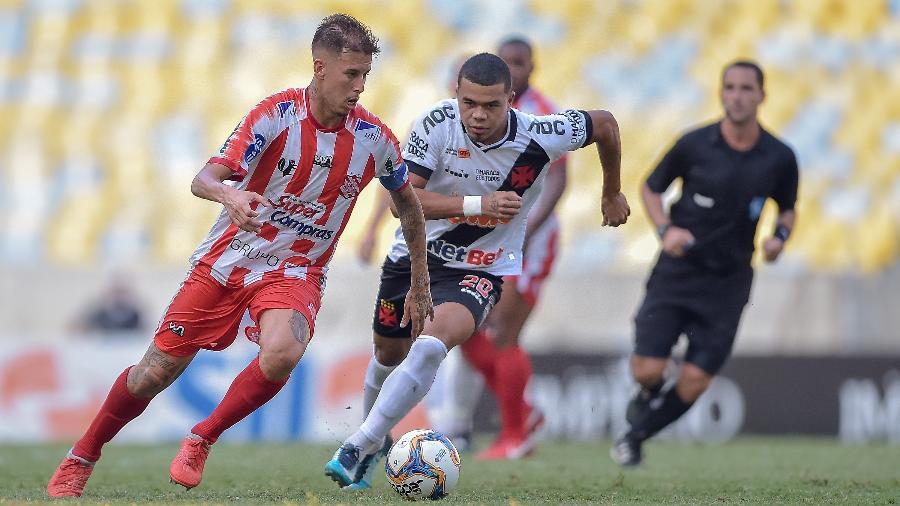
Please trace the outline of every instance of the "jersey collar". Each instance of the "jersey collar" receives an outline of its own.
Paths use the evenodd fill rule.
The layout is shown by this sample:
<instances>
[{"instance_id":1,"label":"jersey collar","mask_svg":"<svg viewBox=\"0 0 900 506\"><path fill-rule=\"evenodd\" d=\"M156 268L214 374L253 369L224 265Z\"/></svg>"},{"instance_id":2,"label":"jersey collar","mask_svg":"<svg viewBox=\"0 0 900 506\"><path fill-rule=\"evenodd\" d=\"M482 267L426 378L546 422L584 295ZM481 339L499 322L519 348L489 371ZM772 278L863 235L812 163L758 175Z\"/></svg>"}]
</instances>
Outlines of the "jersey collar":
<instances>
[{"instance_id":1,"label":"jersey collar","mask_svg":"<svg viewBox=\"0 0 900 506\"><path fill-rule=\"evenodd\" d=\"M507 142L515 139L517 132L517 118L512 108L508 112L508 122L506 135L494 143L489 145L479 143L469 138L472 143L481 150L485 152L498 148ZM465 133L465 126L463 123L463 129Z\"/></svg>"}]
</instances>

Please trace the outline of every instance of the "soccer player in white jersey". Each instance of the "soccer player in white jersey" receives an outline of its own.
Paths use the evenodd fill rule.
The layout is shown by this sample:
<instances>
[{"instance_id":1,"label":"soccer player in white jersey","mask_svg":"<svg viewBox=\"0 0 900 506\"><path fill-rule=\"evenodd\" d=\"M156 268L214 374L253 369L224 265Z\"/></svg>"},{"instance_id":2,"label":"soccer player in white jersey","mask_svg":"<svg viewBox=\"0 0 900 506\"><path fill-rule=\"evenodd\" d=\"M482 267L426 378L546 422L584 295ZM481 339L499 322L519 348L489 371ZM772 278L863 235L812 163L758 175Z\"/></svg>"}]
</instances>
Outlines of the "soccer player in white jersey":
<instances>
[{"instance_id":1,"label":"soccer player in white jersey","mask_svg":"<svg viewBox=\"0 0 900 506\"><path fill-rule=\"evenodd\" d=\"M541 194L528 215L525 236L525 252L521 274L504 276L503 296L476 333L461 346L465 358L482 376L473 375L468 367L452 367L446 380L451 383L444 389L450 405L446 411L449 435L469 440L474 411L484 383L495 396L500 410L501 431L494 444L479 454L477 458L486 460L519 458L531 452L534 446L533 435L543 421L543 414L525 400L525 390L532 373L531 360L519 344L519 335L537 302L544 282L550 273L556 258L560 225L553 210L567 187L566 157L562 157L549 165ZM510 37L499 44L498 55L509 65L514 96L512 107L521 111L540 116L554 113L558 110L543 94L531 85L530 78L534 68L532 44L521 37Z\"/></svg>"},{"instance_id":2,"label":"soccer player in white jersey","mask_svg":"<svg viewBox=\"0 0 900 506\"><path fill-rule=\"evenodd\" d=\"M418 336L427 317L433 314L426 260L424 216L393 133L358 103L379 44L368 28L352 17L338 13L322 20L312 39L313 79L307 88L285 90L264 100L247 114L219 151L195 177L191 190L196 196L221 203L224 207L210 233L191 258L192 268L160 322L153 342L140 362L122 371L86 433L77 441L50 480L47 491L51 497L80 496L102 449L127 423L142 413L154 396L171 384L201 349L222 350L232 343L246 308L259 327L259 355L236 378L210 417L191 428L170 468L170 480L187 488L198 486L211 445L225 431L271 399L287 381L311 339L329 262L359 193L374 176L390 191L399 212L404 237L412 252L411 287L404 303L404 324L411 322L410 332ZM228 179L238 182L234 187L222 183Z\"/></svg>"},{"instance_id":3,"label":"soccer player in white jersey","mask_svg":"<svg viewBox=\"0 0 900 506\"><path fill-rule=\"evenodd\" d=\"M511 109L513 97L509 67L499 56L483 52L464 62L458 77L457 98L441 101L416 120L403 153L427 219L427 252L436 314L417 339L398 324L405 317L402 301L408 287L410 252L401 239L395 241L384 265L373 321L375 352L369 364L364 385L364 408L368 414L359 429L348 438L325 466L325 473L340 485L363 489L370 485L369 472L389 445L389 430L420 401L432 385L436 371L450 349L469 339L499 299L503 276L520 274L527 215L537 200L549 165L567 152L596 142L603 171L603 193L599 201L604 225L618 226L626 222L630 210L620 187L621 148L617 123L610 112L569 110L554 115L536 116Z\"/></svg>"}]
</instances>

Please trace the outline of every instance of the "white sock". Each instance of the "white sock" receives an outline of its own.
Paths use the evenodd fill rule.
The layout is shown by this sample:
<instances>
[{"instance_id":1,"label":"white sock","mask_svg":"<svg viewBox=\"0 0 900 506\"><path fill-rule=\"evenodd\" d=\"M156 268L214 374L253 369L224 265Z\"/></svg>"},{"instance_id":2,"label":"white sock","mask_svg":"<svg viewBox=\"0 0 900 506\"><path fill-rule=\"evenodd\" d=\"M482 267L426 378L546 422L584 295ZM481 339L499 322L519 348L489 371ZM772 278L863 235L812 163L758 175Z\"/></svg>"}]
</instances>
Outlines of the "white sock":
<instances>
[{"instance_id":1,"label":"white sock","mask_svg":"<svg viewBox=\"0 0 900 506\"><path fill-rule=\"evenodd\" d=\"M432 336L421 335L417 338L403 362L386 378L371 410L357 432L352 435L345 441L363 449L366 453L370 453L379 447L387 434L425 395L433 383L437 370L447 353L445 345L438 339Z\"/></svg>"},{"instance_id":2,"label":"white sock","mask_svg":"<svg viewBox=\"0 0 900 506\"><path fill-rule=\"evenodd\" d=\"M452 368L448 370L446 378L448 380L446 402L449 408L445 410L446 418L444 433L453 436L460 435L471 431L474 413L483 390L484 384L483 377L469 363L460 351L455 358Z\"/></svg>"},{"instance_id":3,"label":"white sock","mask_svg":"<svg viewBox=\"0 0 900 506\"><path fill-rule=\"evenodd\" d=\"M363 418L367 417L376 400L384 382L389 375L397 366L385 366L379 362L374 354L368 364L364 384L364 405Z\"/></svg>"}]
</instances>

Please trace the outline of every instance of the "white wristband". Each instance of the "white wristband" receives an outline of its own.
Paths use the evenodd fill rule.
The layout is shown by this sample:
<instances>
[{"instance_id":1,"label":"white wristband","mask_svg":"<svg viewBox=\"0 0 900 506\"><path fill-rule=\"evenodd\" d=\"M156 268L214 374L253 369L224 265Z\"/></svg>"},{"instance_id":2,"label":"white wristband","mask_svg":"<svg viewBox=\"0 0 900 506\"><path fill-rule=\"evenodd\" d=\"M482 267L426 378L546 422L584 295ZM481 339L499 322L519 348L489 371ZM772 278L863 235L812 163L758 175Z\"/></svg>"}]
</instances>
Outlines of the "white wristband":
<instances>
[{"instance_id":1,"label":"white wristband","mask_svg":"<svg viewBox=\"0 0 900 506\"><path fill-rule=\"evenodd\" d=\"M465 217L474 216L480 216L482 213L482 196L465 196L463 202L463 213Z\"/></svg>"}]
</instances>

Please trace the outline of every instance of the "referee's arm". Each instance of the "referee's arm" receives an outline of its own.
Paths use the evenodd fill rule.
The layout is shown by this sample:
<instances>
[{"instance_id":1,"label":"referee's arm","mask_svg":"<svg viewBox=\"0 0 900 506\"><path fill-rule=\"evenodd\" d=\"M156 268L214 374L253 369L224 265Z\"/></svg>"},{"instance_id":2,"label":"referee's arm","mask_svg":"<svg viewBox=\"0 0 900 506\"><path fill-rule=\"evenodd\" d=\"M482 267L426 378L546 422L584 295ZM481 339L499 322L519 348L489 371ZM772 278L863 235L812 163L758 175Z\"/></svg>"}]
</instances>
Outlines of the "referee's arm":
<instances>
[{"instance_id":1,"label":"referee's arm","mask_svg":"<svg viewBox=\"0 0 900 506\"><path fill-rule=\"evenodd\" d=\"M799 178L799 172L796 158L793 152L789 150L784 158L780 179L775 190L771 196L778 206L779 213L773 235L763 241L763 255L766 262L774 262L780 255L794 227L797 217L795 206L798 192Z\"/></svg>"}]
</instances>

